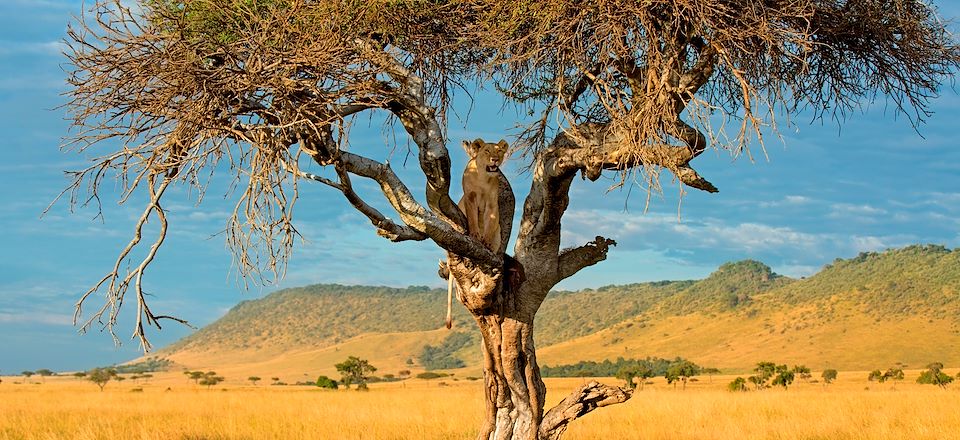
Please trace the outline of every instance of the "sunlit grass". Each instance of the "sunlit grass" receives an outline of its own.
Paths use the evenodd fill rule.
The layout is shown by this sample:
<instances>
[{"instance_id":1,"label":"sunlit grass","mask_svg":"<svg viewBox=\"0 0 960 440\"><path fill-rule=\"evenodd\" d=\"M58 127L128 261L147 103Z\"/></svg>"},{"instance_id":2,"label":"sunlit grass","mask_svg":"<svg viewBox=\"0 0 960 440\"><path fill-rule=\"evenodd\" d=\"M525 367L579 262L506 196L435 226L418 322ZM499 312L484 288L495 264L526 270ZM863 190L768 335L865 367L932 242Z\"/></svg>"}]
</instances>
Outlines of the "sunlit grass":
<instances>
[{"instance_id":1,"label":"sunlit grass","mask_svg":"<svg viewBox=\"0 0 960 440\"><path fill-rule=\"evenodd\" d=\"M91 383L65 378L49 378L45 384L12 383L23 379L6 377L0 387L0 439L92 439L207 440L230 439L472 439L483 409L480 382L448 381L444 387L437 381L409 381L405 383L375 384L370 392L320 390L304 387L243 386L235 384L208 389L191 384L184 378L171 375L148 384L110 383L102 393ZM660 378L625 404L601 409L573 423L565 438L580 440L601 438L620 439L840 439L960 439L960 388L942 390L905 381L896 385L867 383L865 373L842 373L839 382L829 386L801 383L787 390L767 390L760 392L732 393L722 390L731 377L704 378L683 390L665 385ZM549 405L581 383L584 379L548 379Z\"/></svg>"}]
</instances>

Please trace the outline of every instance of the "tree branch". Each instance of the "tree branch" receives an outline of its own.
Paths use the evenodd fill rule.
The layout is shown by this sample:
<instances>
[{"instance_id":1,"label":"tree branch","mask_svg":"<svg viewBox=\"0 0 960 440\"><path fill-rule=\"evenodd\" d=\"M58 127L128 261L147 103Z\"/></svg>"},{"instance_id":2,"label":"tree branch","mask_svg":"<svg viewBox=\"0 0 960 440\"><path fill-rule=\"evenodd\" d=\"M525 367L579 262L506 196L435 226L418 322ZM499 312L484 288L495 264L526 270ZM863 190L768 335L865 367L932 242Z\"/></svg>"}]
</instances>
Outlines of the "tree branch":
<instances>
[{"instance_id":1,"label":"tree branch","mask_svg":"<svg viewBox=\"0 0 960 440\"><path fill-rule=\"evenodd\" d=\"M570 422L596 409L611 405L625 402L631 398L632 390L604 385L597 382L592 381L572 393L556 406L546 412L541 423L538 438L542 440L558 440L566 430Z\"/></svg>"},{"instance_id":2,"label":"tree branch","mask_svg":"<svg viewBox=\"0 0 960 440\"><path fill-rule=\"evenodd\" d=\"M701 153L706 142L705 138L701 132L678 120L678 137L682 135L689 145L683 146L655 143L647 143L640 146L630 145L630 133L612 130L609 124L583 124L557 136L552 145L545 153L556 157L556 163L560 174L581 170L585 177L593 181L599 178L603 170L624 170L635 167L646 166L662 167L671 171L683 184L709 192L717 192L716 187L701 177L688 163Z\"/></svg>"},{"instance_id":3,"label":"tree branch","mask_svg":"<svg viewBox=\"0 0 960 440\"><path fill-rule=\"evenodd\" d=\"M394 93L396 100L385 108L395 114L420 150L418 157L422 169L427 179L426 192L427 206L456 224L465 228L466 219L449 194L451 182L451 163L442 128L438 121L436 109L427 103L427 95L423 80L415 74L396 57L378 43L369 40L357 39L356 43L359 50L388 74L401 87Z\"/></svg>"},{"instance_id":4,"label":"tree branch","mask_svg":"<svg viewBox=\"0 0 960 440\"><path fill-rule=\"evenodd\" d=\"M606 259L608 250L610 246L616 246L616 241L597 236L594 240L580 247L565 250L560 252L558 262L556 283L575 274L584 268L595 264Z\"/></svg>"},{"instance_id":5,"label":"tree branch","mask_svg":"<svg viewBox=\"0 0 960 440\"><path fill-rule=\"evenodd\" d=\"M487 266L499 268L502 264L502 258L485 247L481 242L458 230L451 224L420 204L387 163L382 163L347 151L337 151L336 164L345 172L371 179L377 182L388 201L398 213L401 219L412 231L430 238L445 250L470 259Z\"/></svg>"},{"instance_id":6,"label":"tree branch","mask_svg":"<svg viewBox=\"0 0 960 440\"><path fill-rule=\"evenodd\" d=\"M353 190L349 175L342 167L337 167L337 173L340 179L340 186L344 195L347 199L356 209L369 218L371 222L377 229L377 234L390 240L396 242L410 240L421 241L427 239L426 235L411 228L406 226L397 224L361 199Z\"/></svg>"},{"instance_id":7,"label":"tree branch","mask_svg":"<svg viewBox=\"0 0 960 440\"><path fill-rule=\"evenodd\" d=\"M81 332L86 332L94 321L98 321L109 331L115 342L119 344L119 340L114 333L113 328L118 318L118 314L127 292L133 287L133 292L136 298L138 312L133 337L138 339L144 351L149 351L152 346L146 337L145 326L152 325L160 329L159 319L170 319L190 326L187 322L179 318L155 315L148 306L142 282L144 272L151 263L165 240L168 226L165 212L159 202L172 180L169 176L163 179L158 185L155 180L156 175L148 175L147 180L150 200L134 227L134 235L116 259L113 270L82 295L75 305L74 325L81 319L84 301L106 284L105 304L79 327ZM160 224L155 240L137 266L132 269L121 269L124 263L141 242L145 227L152 214L156 214Z\"/></svg>"}]
</instances>

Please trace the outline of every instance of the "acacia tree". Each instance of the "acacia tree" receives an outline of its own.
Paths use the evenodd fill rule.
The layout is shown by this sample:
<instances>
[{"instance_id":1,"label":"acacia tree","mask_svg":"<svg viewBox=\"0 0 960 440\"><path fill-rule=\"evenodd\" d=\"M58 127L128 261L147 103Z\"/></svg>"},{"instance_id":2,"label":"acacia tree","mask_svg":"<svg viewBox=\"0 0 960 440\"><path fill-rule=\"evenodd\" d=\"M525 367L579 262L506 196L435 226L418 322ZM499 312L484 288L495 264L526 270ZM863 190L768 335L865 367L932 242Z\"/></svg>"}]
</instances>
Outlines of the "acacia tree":
<instances>
[{"instance_id":1,"label":"acacia tree","mask_svg":"<svg viewBox=\"0 0 960 440\"><path fill-rule=\"evenodd\" d=\"M236 209L227 221L226 237L242 275L269 278L281 274L298 234L293 222L299 186L310 182L328 186L369 219L377 234L391 241L429 240L448 253L440 277L452 276L482 335L487 409L478 438L559 438L570 421L598 407L627 400L629 391L590 382L547 412L533 340L534 316L553 285L606 258L614 240L602 237L574 248L560 249L561 224L576 175L595 181L604 173L657 192L662 169L669 171L681 186L716 193L716 187L694 170L691 162L710 146L743 155L777 119L807 109L817 117L844 117L876 96L885 96L915 124L928 117L928 102L959 64L958 48L933 8L921 0L732 0L598 1L402 0L359 2L342 0L142 0L132 9L119 0L95 0L92 9L68 30L69 113L75 128L67 144L87 153L107 148L88 168L74 172L68 193L73 203L98 202L102 179L117 175L126 196L138 191L149 196L130 243L122 249L114 267L79 300L101 292L107 301L83 321L83 329L99 321L112 328L121 303L137 305L134 336L149 349L145 328L173 317L153 312L144 295L143 275L164 242L168 225L162 202L170 184L205 188L208 173L235 173L239 186ZM529 168L531 180L515 237L513 231L515 195L505 176L500 179L501 248L489 249L466 232L465 217L450 194L452 176L446 111L461 89L495 88L507 104L516 104L535 116L512 142ZM426 183L419 200L383 156L349 148L354 116L380 113L406 133ZM354 189L354 179L372 179L398 217L392 220ZM512 256L505 249L510 237L515 239ZM145 228L152 217L160 228Z\"/></svg>"},{"instance_id":2,"label":"acacia tree","mask_svg":"<svg viewBox=\"0 0 960 440\"><path fill-rule=\"evenodd\" d=\"M359 390L368 390L367 382L370 375L378 369L373 366L366 360L354 356L350 356L344 362L335 364L335 368L343 376L341 381L348 390L351 384L357 384Z\"/></svg>"},{"instance_id":3,"label":"acacia tree","mask_svg":"<svg viewBox=\"0 0 960 440\"><path fill-rule=\"evenodd\" d=\"M838 374L837 370L833 369L824 369L821 376L825 385L832 383L837 378Z\"/></svg>"},{"instance_id":4,"label":"acacia tree","mask_svg":"<svg viewBox=\"0 0 960 440\"><path fill-rule=\"evenodd\" d=\"M111 380L122 380L118 375L116 370L111 368L95 368L87 372L86 379L97 385L102 392L107 383Z\"/></svg>"}]
</instances>

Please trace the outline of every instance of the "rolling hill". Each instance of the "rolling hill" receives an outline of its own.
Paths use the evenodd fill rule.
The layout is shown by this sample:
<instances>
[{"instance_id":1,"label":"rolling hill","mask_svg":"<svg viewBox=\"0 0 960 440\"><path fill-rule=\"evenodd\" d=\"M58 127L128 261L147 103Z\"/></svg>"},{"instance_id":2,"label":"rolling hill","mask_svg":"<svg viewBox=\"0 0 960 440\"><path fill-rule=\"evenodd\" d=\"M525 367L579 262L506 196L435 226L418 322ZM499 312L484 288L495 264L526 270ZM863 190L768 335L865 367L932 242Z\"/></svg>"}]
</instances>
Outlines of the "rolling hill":
<instances>
[{"instance_id":1,"label":"rolling hill","mask_svg":"<svg viewBox=\"0 0 960 440\"><path fill-rule=\"evenodd\" d=\"M685 357L698 363L732 371L745 370L761 359L809 366L813 368L861 369L884 368L893 365L919 366L934 360L960 366L960 251L933 245L919 245L877 253L863 253L851 259L838 259L811 277L797 280L778 275L762 263L750 260L728 263L703 280L667 281L553 292L544 303L535 323L540 364L554 365L620 357ZM242 302L217 321L155 354L188 368L215 368L223 374L297 375L334 374L333 364L351 355L362 356L387 373L403 369L422 370L427 359L419 356L427 344L436 348L432 353L464 366L463 375L480 371L478 343L442 344L452 333L442 328L446 291L421 287L398 288L325 285L280 290L261 299ZM465 332L475 342L480 339L465 309L457 307L454 332Z\"/></svg>"}]
</instances>

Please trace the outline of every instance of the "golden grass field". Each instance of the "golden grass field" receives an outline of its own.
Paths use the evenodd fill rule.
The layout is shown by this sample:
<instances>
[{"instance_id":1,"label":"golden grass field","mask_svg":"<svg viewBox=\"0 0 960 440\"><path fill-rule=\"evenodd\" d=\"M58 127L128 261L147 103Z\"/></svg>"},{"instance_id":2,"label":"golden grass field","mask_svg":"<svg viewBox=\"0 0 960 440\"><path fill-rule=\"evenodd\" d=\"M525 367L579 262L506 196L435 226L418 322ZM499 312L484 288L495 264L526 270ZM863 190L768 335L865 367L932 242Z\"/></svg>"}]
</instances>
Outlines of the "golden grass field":
<instances>
[{"instance_id":1,"label":"golden grass field","mask_svg":"<svg viewBox=\"0 0 960 440\"><path fill-rule=\"evenodd\" d=\"M464 381L407 381L403 383L374 384L369 392L320 390L307 387L246 386L237 381L208 389L191 384L181 375L171 373L159 376L147 384L109 383L102 393L94 384L70 378L47 378L45 383L25 383L21 377L4 377L0 389L0 439L79 439L229 440L288 439L473 439L483 406L479 382ZM798 383L787 390L771 389L758 392L730 393L723 389L733 376L704 378L682 390L667 386L660 377L624 404L598 410L573 423L564 439L595 439L821 439L825 440L864 439L928 440L960 439L960 386L945 389L912 383L918 372L909 371L906 380L896 385L867 383L866 372L842 372L837 382L827 387L817 384ZM585 379L546 379L551 404L582 383ZM616 379L602 379L607 383L616 383Z\"/></svg>"}]
</instances>

